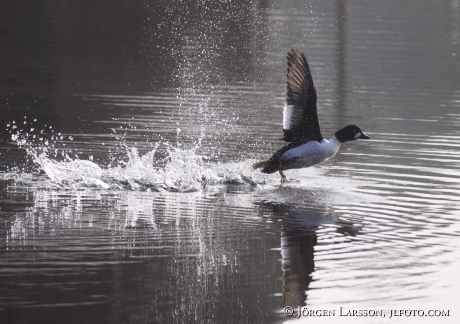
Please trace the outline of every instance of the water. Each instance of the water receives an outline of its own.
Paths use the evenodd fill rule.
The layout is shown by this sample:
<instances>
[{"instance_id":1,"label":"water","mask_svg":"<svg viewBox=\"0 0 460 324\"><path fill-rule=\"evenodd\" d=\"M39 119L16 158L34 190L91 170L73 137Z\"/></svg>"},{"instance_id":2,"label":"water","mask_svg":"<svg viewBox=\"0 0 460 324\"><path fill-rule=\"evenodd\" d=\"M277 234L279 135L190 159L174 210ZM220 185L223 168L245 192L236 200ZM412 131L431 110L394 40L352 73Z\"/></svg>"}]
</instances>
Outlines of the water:
<instances>
[{"instance_id":1,"label":"water","mask_svg":"<svg viewBox=\"0 0 460 324\"><path fill-rule=\"evenodd\" d=\"M264 323L290 320L282 313L285 306L335 311L335 317L303 317L296 322L420 322L417 316L392 316L391 310L439 311L423 318L423 322L452 323L458 322L457 293L459 287L460 181L460 91L460 7L458 1L386 1L357 3L346 1L205 1L192 5L171 1L128 3L105 1L53 2L5 1L0 21L0 59L4 63L0 73L1 136L0 163L0 323L56 322L81 323ZM307 54L318 94L318 112L323 136L328 137L345 124L358 124L372 139L345 144L337 156L320 166L286 173L300 181L281 185L278 175L264 175L251 169L252 162L267 157L284 144L279 142L285 86L285 53L291 48L300 48ZM386 317L344 317L339 312L381 309Z\"/></svg>"}]
</instances>

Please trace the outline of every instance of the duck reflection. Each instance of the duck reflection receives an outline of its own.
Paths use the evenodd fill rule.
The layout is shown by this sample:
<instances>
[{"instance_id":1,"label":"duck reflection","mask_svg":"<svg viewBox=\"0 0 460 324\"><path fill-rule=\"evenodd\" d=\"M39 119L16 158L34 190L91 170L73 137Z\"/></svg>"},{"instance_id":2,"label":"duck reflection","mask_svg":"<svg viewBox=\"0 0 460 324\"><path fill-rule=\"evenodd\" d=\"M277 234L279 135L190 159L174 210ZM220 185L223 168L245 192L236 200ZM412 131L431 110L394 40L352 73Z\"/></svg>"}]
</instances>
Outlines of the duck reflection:
<instances>
[{"instance_id":1,"label":"duck reflection","mask_svg":"<svg viewBox=\"0 0 460 324\"><path fill-rule=\"evenodd\" d=\"M271 207L276 215L282 216L281 251L282 273L282 287L283 307L290 306L294 308L307 305L308 293L309 287L313 279L313 274L315 270L315 263L314 259L315 251L315 247L318 243L318 230L329 224L336 227L336 233L343 235L355 236L359 233L359 229L352 223L340 218L332 217L329 210L308 209L296 206L280 204L272 204Z\"/></svg>"},{"instance_id":2,"label":"duck reflection","mask_svg":"<svg viewBox=\"0 0 460 324\"><path fill-rule=\"evenodd\" d=\"M317 245L317 232L322 218L318 211L304 210L294 208L288 205L278 205L273 207L279 215L283 217L283 224L281 238L282 274L283 289L282 287L283 303L283 307L288 306L294 307L306 305L307 294L306 293L312 280L312 274L315 268L314 259L314 246Z\"/></svg>"},{"instance_id":3,"label":"duck reflection","mask_svg":"<svg viewBox=\"0 0 460 324\"><path fill-rule=\"evenodd\" d=\"M283 231L281 237L282 270L283 274L283 287L282 291L283 297L283 307L288 306L302 306L306 305L306 293L312 280L312 274L315 268L314 259L314 246L317 245L317 237L316 232L319 226L311 225L302 226L294 220L298 217L309 218L308 211L305 214L293 212L286 217L283 224Z\"/></svg>"}]
</instances>

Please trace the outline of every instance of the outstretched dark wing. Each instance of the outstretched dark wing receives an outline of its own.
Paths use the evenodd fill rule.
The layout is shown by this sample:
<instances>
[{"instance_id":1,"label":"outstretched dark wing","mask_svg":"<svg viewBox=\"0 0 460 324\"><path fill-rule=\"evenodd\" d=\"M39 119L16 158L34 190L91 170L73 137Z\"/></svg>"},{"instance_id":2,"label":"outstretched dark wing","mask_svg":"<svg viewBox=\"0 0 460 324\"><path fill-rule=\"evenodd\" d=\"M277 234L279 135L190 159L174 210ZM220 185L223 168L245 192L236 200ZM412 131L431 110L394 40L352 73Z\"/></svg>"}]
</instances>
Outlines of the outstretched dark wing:
<instances>
[{"instance_id":1,"label":"outstretched dark wing","mask_svg":"<svg viewBox=\"0 0 460 324\"><path fill-rule=\"evenodd\" d=\"M317 110L316 106L317 98L316 92L313 81L307 61L304 55L301 51L291 49L287 54L288 69L287 72L287 83L286 100L283 115L283 129L284 135L282 140L295 143L303 143L314 140L320 142L323 138L321 135L317 114Z\"/></svg>"}]
</instances>

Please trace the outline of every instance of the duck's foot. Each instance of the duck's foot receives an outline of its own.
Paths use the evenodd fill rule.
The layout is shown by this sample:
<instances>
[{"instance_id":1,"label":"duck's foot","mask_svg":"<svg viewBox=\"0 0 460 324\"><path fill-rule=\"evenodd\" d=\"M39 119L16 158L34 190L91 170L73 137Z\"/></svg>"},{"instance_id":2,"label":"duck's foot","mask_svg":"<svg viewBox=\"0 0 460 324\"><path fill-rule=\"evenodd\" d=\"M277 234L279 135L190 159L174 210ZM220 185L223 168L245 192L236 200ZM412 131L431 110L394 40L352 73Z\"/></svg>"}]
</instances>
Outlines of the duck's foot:
<instances>
[{"instance_id":1,"label":"duck's foot","mask_svg":"<svg viewBox=\"0 0 460 324\"><path fill-rule=\"evenodd\" d=\"M286 175L282 172L284 171L279 170L279 172L281 176L281 183L296 182L300 182L300 180L296 179L290 179L286 177Z\"/></svg>"},{"instance_id":2,"label":"duck's foot","mask_svg":"<svg viewBox=\"0 0 460 324\"><path fill-rule=\"evenodd\" d=\"M282 170L279 170L279 172L281 176L281 183L284 183L298 181L294 179L288 179L285 174L284 174Z\"/></svg>"}]
</instances>

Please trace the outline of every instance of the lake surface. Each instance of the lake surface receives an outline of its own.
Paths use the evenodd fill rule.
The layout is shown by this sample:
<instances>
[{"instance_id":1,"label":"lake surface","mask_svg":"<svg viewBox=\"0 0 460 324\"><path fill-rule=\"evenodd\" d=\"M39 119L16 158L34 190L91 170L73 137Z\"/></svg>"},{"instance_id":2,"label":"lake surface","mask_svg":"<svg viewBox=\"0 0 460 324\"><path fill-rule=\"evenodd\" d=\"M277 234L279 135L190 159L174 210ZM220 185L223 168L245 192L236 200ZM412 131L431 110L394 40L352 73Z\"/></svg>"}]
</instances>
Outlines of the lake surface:
<instances>
[{"instance_id":1,"label":"lake surface","mask_svg":"<svg viewBox=\"0 0 460 324\"><path fill-rule=\"evenodd\" d=\"M0 323L278 323L283 321L329 323L459 323L458 294L460 283L460 1L266 1L201 1L185 4L178 1L40 1L3 0L0 15L0 286ZM329 138L344 125L357 124L372 139L344 144L337 156L318 166L286 173L300 181L281 185L279 174L265 175L251 169L252 162L268 157L284 144L280 141L285 90L286 52L293 47L306 52L318 94L318 113L323 137ZM354 311L372 310L377 316L342 316ZM296 319L298 305L317 313ZM282 313L287 305L296 310L291 318ZM334 315L318 317L321 310Z\"/></svg>"}]
</instances>

